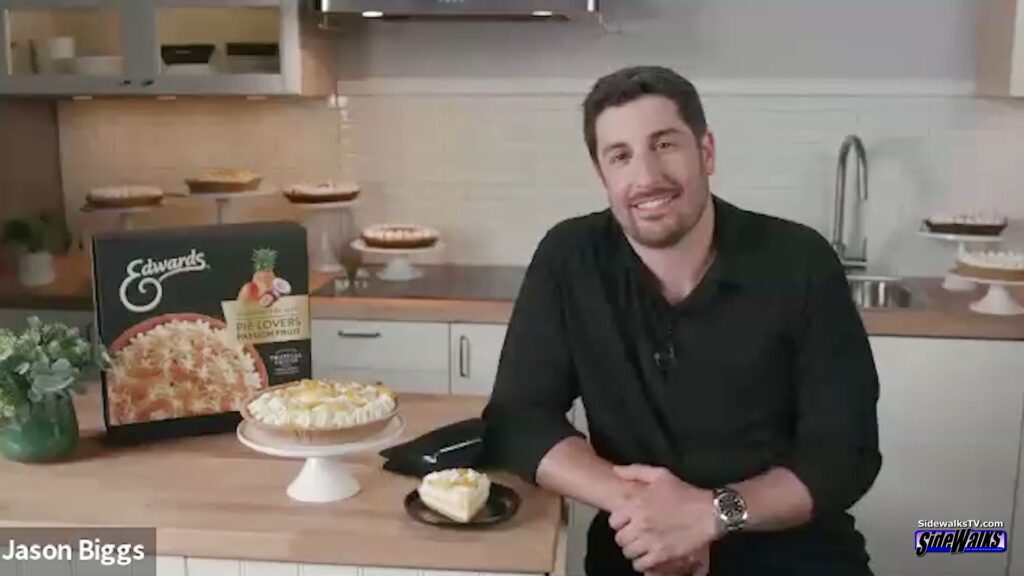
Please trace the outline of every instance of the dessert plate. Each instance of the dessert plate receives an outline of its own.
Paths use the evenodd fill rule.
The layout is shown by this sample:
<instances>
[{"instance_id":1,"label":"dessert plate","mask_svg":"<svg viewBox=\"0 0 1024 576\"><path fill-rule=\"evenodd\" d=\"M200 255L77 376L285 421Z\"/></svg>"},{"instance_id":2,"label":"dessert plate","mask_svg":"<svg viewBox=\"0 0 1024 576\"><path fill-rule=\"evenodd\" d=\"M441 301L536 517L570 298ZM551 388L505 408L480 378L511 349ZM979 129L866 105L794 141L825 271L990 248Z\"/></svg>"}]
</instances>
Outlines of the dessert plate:
<instances>
[{"instance_id":1,"label":"dessert plate","mask_svg":"<svg viewBox=\"0 0 1024 576\"><path fill-rule=\"evenodd\" d=\"M521 500L519 495L512 489L502 484L492 483L487 501L478 513L467 523L455 521L431 509L424 503L415 489L406 496L404 503L405 509L410 516L421 523L440 527L462 529L478 529L502 523L512 518L518 510Z\"/></svg>"}]
</instances>

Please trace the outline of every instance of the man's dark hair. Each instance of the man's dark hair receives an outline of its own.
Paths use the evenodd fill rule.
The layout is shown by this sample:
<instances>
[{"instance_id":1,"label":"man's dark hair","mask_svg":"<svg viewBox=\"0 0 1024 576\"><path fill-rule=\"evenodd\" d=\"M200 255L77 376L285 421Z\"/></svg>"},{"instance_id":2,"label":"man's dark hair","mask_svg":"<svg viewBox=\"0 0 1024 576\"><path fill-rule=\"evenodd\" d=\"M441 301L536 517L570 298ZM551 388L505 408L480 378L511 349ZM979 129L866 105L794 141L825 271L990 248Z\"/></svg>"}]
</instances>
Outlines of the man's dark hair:
<instances>
[{"instance_id":1,"label":"man's dark hair","mask_svg":"<svg viewBox=\"0 0 1024 576\"><path fill-rule=\"evenodd\" d=\"M584 136L592 160L597 164L596 135L596 119L606 108L622 105L647 95L660 95L672 100L676 105L680 117L699 141L706 131L706 120L698 92L690 81L668 68L655 66L637 66L619 70L603 77L597 81L584 101Z\"/></svg>"}]
</instances>

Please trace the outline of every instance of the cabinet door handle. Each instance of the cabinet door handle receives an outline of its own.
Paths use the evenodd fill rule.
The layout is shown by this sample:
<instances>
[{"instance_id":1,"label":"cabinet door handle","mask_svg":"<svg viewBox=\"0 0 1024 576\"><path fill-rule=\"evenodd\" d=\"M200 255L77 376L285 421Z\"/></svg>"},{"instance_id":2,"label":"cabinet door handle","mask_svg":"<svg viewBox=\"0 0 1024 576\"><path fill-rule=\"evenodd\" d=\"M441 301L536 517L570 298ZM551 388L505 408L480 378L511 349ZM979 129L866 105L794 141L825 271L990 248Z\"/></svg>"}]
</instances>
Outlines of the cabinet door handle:
<instances>
[{"instance_id":1,"label":"cabinet door handle","mask_svg":"<svg viewBox=\"0 0 1024 576\"><path fill-rule=\"evenodd\" d=\"M469 347L469 339L464 335L459 338L459 369L460 377L465 378L469 378L470 366L470 360L469 356L470 352Z\"/></svg>"},{"instance_id":2,"label":"cabinet door handle","mask_svg":"<svg viewBox=\"0 0 1024 576\"><path fill-rule=\"evenodd\" d=\"M121 83L122 86L130 86L132 83L132 81L127 79L125 81L124 79Z\"/></svg>"},{"instance_id":3,"label":"cabinet door handle","mask_svg":"<svg viewBox=\"0 0 1024 576\"><path fill-rule=\"evenodd\" d=\"M155 82L155 80L150 79L148 80L143 81L143 86L152 86Z\"/></svg>"},{"instance_id":4,"label":"cabinet door handle","mask_svg":"<svg viewBox=\"0 0 1024 576\"><path fill-rule=\"evenodd\" d=\"M338 330L337 335L341 338L355 338L370 339L382 337L380 332L354 332L342 330Z\"/></svg>"}]
</instances>

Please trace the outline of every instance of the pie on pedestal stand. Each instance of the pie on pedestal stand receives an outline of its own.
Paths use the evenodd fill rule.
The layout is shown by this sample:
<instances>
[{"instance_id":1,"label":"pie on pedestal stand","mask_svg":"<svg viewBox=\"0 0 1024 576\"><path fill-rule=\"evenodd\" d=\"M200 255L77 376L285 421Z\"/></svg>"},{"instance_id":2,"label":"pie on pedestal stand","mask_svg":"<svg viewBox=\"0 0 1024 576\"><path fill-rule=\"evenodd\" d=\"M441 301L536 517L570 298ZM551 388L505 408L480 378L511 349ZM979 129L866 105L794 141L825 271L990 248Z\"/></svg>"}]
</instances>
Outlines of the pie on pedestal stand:
<instances>
[{"instance_id":1,"label":"pie on pedestal stand","mask_svg":"<svg viewBox=\"0 0 1024 576\"><path fill-rule=\"evenodd\" d=\"M287 494L294 500L306 502L332 502L349 498L360 492L360 485L340 457L365 451L382 449L397 439L403 431L405 424L398 412L397 395L384 386L352 382L309 379L272 387L253 396L240 411L244 419L237 429L237 436L241 443L256 451L270 455L289 458L306 458L306 463L287 489Z\"/></svg>"},{"instance_id":2,"label":"pie on pedestal stand","mask_svg":"<svg viewBox=\"0 0 1024 576\"><path fill-rule=\"evenodd\" d=\"M1007 289L1009 287L1024 286L1024 252L1001 250L999 251L969 252L960 255L953 272L958 276L980 284L989 284L989 289L986 295L980 300L970 304L970 309L979 313L1010 316L1024 314L1024 309L1012 296Z\"/></svg>"}]
</instances>

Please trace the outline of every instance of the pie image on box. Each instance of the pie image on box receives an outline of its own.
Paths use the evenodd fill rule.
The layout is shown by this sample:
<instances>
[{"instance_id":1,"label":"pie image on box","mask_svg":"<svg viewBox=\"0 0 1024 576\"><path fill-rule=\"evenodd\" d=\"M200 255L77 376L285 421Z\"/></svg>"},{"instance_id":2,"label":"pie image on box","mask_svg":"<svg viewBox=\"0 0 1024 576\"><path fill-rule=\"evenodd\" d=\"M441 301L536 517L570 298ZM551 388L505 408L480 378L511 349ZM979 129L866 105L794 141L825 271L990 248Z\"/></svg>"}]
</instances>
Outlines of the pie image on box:
<instances>
[{"instance_id":1,"label":"pie image on box","mask_svg":"<svg viewBox=\"0 0 1024 576\"><path fill-rule=\"evenodd\" d=\"M241 413L243 418L259 431L278 439L308 444L333 444L363 440L384 430L398 411L397 395L386 386L352 381L339 381L312 379L304 379L272 387L255 394L242 406Z\"/></svg>"},{"instance_id":2,"label":"pie image on box","mask_svg":"<svg viewBox=\"0 0 1024 576\"><path fill-rule=\"evenodd\" d=\"M253 346L240 344L231 337L224 322L209 316L192 313L172 313L153 317L133 326L121 334L109 348L112 366L107 375L107 396L110 424L119 425L238 411L253 393L268 386L269 378L262 359Z\"/></svg>"}]
</instances>

